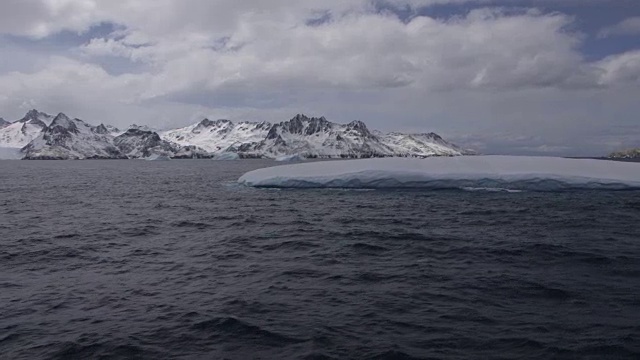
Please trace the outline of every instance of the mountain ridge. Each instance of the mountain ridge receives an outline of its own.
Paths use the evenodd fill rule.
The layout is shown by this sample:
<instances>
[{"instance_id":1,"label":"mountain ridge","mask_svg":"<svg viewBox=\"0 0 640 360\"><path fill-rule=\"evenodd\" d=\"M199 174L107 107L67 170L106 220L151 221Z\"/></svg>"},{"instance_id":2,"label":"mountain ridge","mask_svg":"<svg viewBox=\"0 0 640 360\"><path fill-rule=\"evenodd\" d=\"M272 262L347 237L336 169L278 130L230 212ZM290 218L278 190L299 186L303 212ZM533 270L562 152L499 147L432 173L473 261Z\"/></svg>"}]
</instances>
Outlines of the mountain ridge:
<instances>
[{"instance_id":1,"label":"mountain ridge","mask_svg":"<svg viewBox=\"0 0 640 360\"><path fill-rule=\"evenodd\" d=\"M53 116L34 110L29 111L22 119L0 128L0 147L20 148L25 159L103 159L146 158L155 155L174 158L211 158L224 153L236 153L242 158L275 158L285 155L296 155L309 158L419 157L469 155L473 153L448 142L434 132L410 134L395 132L385 134L378 131L371 131L364 122L357 120L344 124L331 122L324 117L309 117L303 114L298 114L289 120L276 123L242 121L237 123L226 119L212 120L206 118L194 124L181 128L157 132L148 126L131 125L123 132L112 126L102 124L95 126L76 118L72 119L63 113ZM28 128L21 138L17 132L18 125Z\"/></svg>"}]
</instances>

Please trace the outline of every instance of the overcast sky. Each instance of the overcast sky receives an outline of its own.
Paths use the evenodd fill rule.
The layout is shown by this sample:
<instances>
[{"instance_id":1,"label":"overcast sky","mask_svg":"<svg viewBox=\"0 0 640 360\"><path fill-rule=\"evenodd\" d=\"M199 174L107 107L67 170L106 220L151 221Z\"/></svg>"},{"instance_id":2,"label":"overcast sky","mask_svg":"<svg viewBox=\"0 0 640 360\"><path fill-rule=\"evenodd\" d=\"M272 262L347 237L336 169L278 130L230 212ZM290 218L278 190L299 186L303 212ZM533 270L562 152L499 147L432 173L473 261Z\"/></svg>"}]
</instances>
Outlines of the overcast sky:
<instances>
[{"instance_id":1,"label":"overcast sky","mask_svg":"<svg viewBox=\"0 0 640 360\"><path fill-rule=\"evenodd\" d=\"M601 155L616 149L640 145L640 0L376 0L0 0L0 116L15 121L31 108L51 113L63 112L96 124L102 122L122 127L135 122L161 128L185 126L202 118L280 122L301 113L340 122L363 119L370 127L386 131L434 131L461 144L486 153Z\"/></svg>"}]
</instances>

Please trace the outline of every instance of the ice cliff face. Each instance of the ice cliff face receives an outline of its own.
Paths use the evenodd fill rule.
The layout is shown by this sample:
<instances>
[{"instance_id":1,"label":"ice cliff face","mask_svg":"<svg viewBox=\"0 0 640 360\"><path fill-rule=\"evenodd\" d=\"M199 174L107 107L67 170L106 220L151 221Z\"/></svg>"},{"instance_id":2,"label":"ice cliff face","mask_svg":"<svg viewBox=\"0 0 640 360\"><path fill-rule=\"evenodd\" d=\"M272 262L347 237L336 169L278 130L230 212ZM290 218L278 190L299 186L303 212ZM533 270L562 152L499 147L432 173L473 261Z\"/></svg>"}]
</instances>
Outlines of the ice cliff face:
<instances>
[{"instance_id":1,"label":"ice cliff face","mask_svg":"<svg viewBox=\"0 0 640 360\"><path fill-rule=\"evenodd\" d=\"M213 120L206 119L187 127L161 132L157 132L146 126L131 125L126 132L105 124L92 126L79 119L72 119L61 113L56 118L32 109L24 118L13 123L0 122L0 148L21 148L25 159L91 159L146 158L154 154L175 158L212 158L219 154L235 153L244 158L274 158L295 154L301 157L318 158L418 157L463 155L470 153L446 141L435 133L413 134L371 132L361 120L343 124L333 123L324 118L309 117L300 114L289 120L274 124L266 122L243 122L235 123L228 120Z\"/></svg>"}]
</instances>

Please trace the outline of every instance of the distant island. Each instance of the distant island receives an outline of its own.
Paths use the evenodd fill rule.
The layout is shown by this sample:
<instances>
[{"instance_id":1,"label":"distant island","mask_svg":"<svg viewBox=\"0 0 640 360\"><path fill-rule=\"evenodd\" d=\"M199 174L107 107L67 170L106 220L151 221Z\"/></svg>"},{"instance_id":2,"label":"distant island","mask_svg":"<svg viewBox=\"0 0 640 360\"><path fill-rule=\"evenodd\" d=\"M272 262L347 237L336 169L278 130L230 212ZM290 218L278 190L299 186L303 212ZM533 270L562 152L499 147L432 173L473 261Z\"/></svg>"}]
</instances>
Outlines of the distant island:
<instances>
[{"instance_id":1,"label":"distant island","mask_svg":"<svg viewBox=\"0 0 640 360\"><path fill-rule=\"evenodd\" d=\"M631 159L640 160L640 148L632 148L634 149L629 149L621 151L611 153L608 157L612 159L626 159L633 160Z\"/></svg>"},{"instance_id":2,"label":"distant island","mask_svg":"<svg viewBox=\"0 0 640 360\"><path fill-rule=\"evenodd\" d=\"M355 121L345 124L332 123L323 117L310 117L300 114L287 121L272 124L268 122L234 122L227 120L203 120L187 127L165 131L156 131L146 126L132 125L125 130L102 124L95 126L76 118L71 118L63 113L53 116L33 109L21 119L13 122L0 120L0 148L15 149L18 158L30 160L119 159L186 159L217 158L222 159L245 158L264 158L273 159L285 156L296 158L349 158L450 156L467 155L474 152L456 146L434 133L384 133L369 130L363 122Z\"/></svg>"}]
</instances>

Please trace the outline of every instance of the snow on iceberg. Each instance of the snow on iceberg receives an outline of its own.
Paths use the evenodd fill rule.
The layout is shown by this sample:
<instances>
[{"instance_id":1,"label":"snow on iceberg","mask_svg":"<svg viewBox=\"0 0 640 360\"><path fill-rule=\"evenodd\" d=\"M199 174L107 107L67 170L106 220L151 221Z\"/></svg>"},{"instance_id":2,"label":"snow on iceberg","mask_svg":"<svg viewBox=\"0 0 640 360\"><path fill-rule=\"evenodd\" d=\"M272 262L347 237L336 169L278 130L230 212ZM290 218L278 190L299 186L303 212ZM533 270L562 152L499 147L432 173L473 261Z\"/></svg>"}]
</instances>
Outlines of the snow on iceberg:
<instances>
[{"instance_id":1,"label":"snow on iceberg","mask_svg":"<svg viewBox=\"0 0 640 360\"><path fill-rule=\"evenodd\" d=\"M299 154L294 154L292 155L282 155L275 158L275 161L280 162L289 162L306 161L305 157Z\"/></svg>"},{"instance_id":2,"label":"snow on iceberg","mask_svg":"<svg viewBox=\"0 0 640 360\"><path fill-rule=\"evenodd\" d=\"M546 191L576 189L640 189L640 164L588 159L573 159L546 157L501 156L463 156L459 157L435 157L423 159L411 158L379 158L373 159L319 162L279 166L251 171L239 178L239 183L255 187L292 188L416 188L439 189L494 188L517 190L533 190Z\"/></svg>"}]
</instances>

